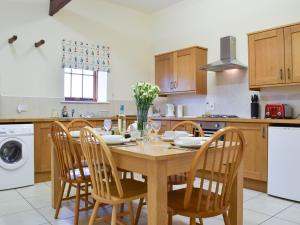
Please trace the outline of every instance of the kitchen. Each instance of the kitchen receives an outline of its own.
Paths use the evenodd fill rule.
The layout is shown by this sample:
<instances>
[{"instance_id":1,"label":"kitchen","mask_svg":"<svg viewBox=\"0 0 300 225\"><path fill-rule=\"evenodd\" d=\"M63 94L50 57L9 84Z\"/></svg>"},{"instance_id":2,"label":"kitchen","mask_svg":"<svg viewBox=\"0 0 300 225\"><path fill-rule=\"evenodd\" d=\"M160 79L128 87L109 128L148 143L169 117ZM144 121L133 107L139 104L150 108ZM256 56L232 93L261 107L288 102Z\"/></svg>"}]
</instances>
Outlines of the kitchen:
<instances>
[{"instance_id":1,"label":"kitchen","mask_svg":"<svg viewBox=\"0 0 300 225\"><path fill-rule=\"evenodd\" d=\"M244 70L229 70L221 72L207 72L206 91L196 94L196 90L180 91L162 96L155 101L155 106L159 108L162 115L167 114L166 104L184 105L184 118L162 118L161 132L170 130L178 121L189 120L200 122L212 121L217 122L226 122L226 126L232 125L241 128L244 133L247 144L244 163L245 186L244 197L244 224L299 224L299 204L292 201L271 197L267 195L269 133L268 128L274 125L298 124L298 120L264 120L266 104L282 103L290 105L293 109L293 118L300 114L300 103L299 86L276 81L279 85L257 85L248 79L253 78L250 52L252 46L248 46L248 35L260 31L277 28L283 29L291 24L297 24L300 20L298 11L299 1L242 1L232 0L221 2L201 0L167 1L150 1L154 3L134 1L112 1L92 0L86 1L72 0L53 16L49 16L49 0L14 1L0 0L0 35L1 39L0 50L0 108L1 124L34 123L34 159L41 162L35 165L36 180L43 181L30 188L12 190L7 193L0 191L0 208L7 208L7 195L11 195L11 201L16 203L8 213L0 214L0 224L23 224L15 219L18 214L29 220L28 224L53 224L57 223L51 210L51 198L49 181L51 169L50 155L51 149L51 125L54 120L53 115L60 115L64 105L70 117L74 108L74 116L97 117L88 119L97 127L102 126L103 119L118 115L120 105L125 105L127 124L134 122L136 113L136 105L132 96L132 85L139 81L157 83L155 78L156 70L155 56L196 46L200 46L207 51L206 64L220 59L220 37L236 36L236 58L248 68ZM107 96L99 103L84 103L66 101L64 81L64 73L62 69L62 39L109 46L111 53L111 67L107 77ZM279 65L292 60L285 59L287 54L282 49L272 53L272 62L276 60L276 79L281 78ZM254 93L258 95L260 108L259 119L251 120L251 97ZM222 119L199 119L198 117L208 113L234 115L240 118ZM72 224L74 213L66 207L61 223ZM275 45L282 46L283 36L279 33L270 35L276 37ZM204 224L224 224L222 220L213 218L208 220L204 220ZM189 224L185 218L174 217L173 224ZM141 218L140 224L147 224L147 211ZM293 71L298 71L299 57L297 62L293 62ZM10 45L7 40L17 34L17 39ZM288 78L288 65L283 65L284 75ZM269 55L262 55L258 62L267 63L264 59ZM36 48L34 43L44 40L44 44ZM84 217L82 224L88 223L88 218ZM197 73L206 73L195 67ZM26 198L25 203L19 198ZM71 117L63 120L71 121ZM298 37L296 32L294 38Z\"/></svg>"}]
</instances>

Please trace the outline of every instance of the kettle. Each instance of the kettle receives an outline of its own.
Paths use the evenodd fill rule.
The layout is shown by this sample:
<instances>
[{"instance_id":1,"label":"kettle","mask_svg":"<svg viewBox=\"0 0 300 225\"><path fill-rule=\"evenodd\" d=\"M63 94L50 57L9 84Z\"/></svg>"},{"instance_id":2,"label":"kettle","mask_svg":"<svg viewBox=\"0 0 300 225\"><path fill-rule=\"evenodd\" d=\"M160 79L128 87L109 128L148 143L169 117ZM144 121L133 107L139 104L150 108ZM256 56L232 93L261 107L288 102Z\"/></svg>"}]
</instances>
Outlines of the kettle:
<instances>
[{"instance_id":1,"label":"kettle","mask_svg":"<svg viewBox=\"0 0 300 225\"><path fill-rule=\"evenodd\" d=\"M166 117L175 117L175 106L172 104L166 104L167 108L167 112Z\"/></svg>"}]
</instances>

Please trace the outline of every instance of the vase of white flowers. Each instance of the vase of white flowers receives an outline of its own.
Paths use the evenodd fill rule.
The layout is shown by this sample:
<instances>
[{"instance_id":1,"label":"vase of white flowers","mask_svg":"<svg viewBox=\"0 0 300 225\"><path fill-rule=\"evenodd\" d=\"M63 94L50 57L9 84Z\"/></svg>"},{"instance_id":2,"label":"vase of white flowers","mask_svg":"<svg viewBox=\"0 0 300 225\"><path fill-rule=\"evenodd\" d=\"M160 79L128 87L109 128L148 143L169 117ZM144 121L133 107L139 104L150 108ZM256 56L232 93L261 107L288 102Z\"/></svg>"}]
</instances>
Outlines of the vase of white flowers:
<instances>
[{"instance_id":1,"label":"vase of white flowers","mask_svg":"<svg viewBox=\"0 0 300 225\"><path fill-rule=\"evenodd\" d=\"M138 130L143 130L143 122L147 122L148 116L148 111L153 102L158 95L160 91L159 86L144 82L137 82L134 86L133 88L134 96L136 102L137 108L137 114Z\"/></svg>"}]
</instances>

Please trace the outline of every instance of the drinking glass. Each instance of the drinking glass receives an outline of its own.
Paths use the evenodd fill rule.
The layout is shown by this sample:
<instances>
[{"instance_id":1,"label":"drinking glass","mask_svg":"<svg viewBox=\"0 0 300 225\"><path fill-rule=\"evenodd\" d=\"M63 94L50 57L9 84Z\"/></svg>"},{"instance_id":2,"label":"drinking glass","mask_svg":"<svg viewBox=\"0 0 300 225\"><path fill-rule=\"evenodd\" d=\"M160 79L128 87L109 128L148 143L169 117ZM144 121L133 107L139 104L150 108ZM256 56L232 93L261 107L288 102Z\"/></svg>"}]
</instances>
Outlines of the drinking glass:
<instances>
[{"instance_id":1,"label":"drinking glass","mask_svg":"<svg viewBox=\"0 0 300 225\"><path fill-rule=\"evenodd\" d=\"M111 129L112 127L112 120L106 119L104 121L104 128L107 134Z\"/></svg>"},{"instance_id":2,"label":"drinking glass","mask_svg":"<svg viewBox=\"0 0 300 225\"><path fill-rule=\"evenodd\" d=\"M151 123L147 122L144 122L143 125L143 135L145 139L146 142L149 142L150 141L151 131L152 133L152 128Z\"/></svg>"},{"instance_id":3,"label":"drinking glass","mask_svg":"<svg viewBox=\"0 0 300 225\"><path fill-rule=\"evenodd\" d=\"M153 121L152 123L151 121L151 125L153 132L154 130L155 136L155 140L158 141L158 133L161 128L161 122L159 121Z\"/></svg>"}]
</instances>

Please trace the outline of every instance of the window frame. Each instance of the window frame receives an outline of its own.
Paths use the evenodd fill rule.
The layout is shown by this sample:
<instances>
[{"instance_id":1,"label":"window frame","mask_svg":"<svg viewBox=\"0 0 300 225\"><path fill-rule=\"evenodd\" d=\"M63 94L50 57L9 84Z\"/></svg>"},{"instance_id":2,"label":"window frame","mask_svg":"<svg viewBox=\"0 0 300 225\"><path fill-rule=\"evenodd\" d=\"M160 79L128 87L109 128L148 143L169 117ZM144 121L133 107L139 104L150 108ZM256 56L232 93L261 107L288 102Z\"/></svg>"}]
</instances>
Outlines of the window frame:
<instances>
[{"instance_id":1,"label":"window frame","mask_svg":"<svg viewBox=\"0 0 300 225\"><path fill-rule=\"evenodd\" d=\"M63 71L64 73L64 78L65 80L65 75L68 74L70 75L70 96L72 96L72 90L73 86L72 83L72 79L74 75L80 75L82 80L82 91L81 95L82 97L68 97L64 96L64 100L66 101L75 102L96 102L98 101L97 96L98 98L98 71L93 71L93 75L86 74L84 73L84 69L78 69L81 70L81 74L79 73L75 73L73 72L74 68L66 68L71 70L69 71L71 72L66 72L65 69L66 69L65 67ZM93 98L84 98L83 96L84 88L83 89L84 85L83 83L84 76L93 76ZM63 88L65 89L65 87ZM63 91L65 92L65 90Z\"/></svg>"}]
</instances>

